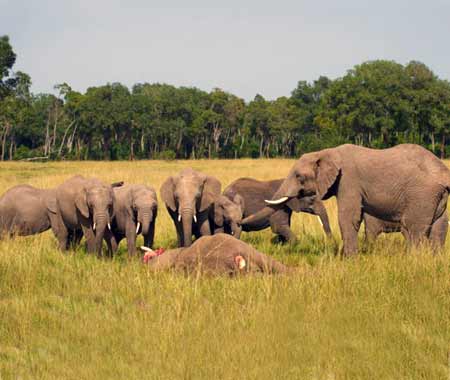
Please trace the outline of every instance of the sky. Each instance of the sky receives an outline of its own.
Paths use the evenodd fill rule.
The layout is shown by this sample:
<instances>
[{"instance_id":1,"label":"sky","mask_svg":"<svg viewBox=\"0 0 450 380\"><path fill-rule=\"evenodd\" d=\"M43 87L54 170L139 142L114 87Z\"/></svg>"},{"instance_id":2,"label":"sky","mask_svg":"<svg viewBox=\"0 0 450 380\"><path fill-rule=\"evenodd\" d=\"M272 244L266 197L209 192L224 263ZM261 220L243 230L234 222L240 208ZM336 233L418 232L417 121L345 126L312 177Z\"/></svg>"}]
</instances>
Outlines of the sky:
<instances>
[{"instance_id":1,"label":"sky","mask_svg":"<svg viewBox=\"0 0 450 380\"><path fill-rule=\"evenodd\" d=\"M312 81L323 75L333 78L341 77L355 65L368 60L383 59L394 60L403 64L413 60L424 62L441 78L450 80L450 0L337 0L333 1L305 0L230 0L226 1L202 0L100 0L0 0L0 35L9 35L11 44L18 57L14 69L24 71L32 76L33 92L55 92L53 85L66 82L77 92L110 82L120 82L131 87L135 83L150 82L168 83L178 86L194 86L207 91L217 87L248 100L259 94L269 99L290 95L299 80Z\"/></svg>"}]
</instances>

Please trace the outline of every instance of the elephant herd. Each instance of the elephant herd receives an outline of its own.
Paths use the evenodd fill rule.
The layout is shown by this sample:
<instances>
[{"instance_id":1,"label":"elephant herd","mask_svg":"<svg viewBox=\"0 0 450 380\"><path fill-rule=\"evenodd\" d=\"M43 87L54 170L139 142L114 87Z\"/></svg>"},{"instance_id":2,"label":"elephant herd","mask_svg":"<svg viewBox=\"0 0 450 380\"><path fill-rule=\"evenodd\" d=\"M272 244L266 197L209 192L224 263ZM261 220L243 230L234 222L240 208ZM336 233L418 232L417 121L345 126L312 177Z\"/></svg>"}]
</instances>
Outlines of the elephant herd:
<instances>
[{"instance_id":1,"label":"elephant herd","mask_svg":"<svg viewBox=\"0 0 450 380\"><path fill-rule=\"evenodd\" d=\"M250 178L238 178L221 192L221 183L217 178L188 168L166 179L160 188L160 195L175 226L179 248L152 259L151 266L157 268L190 266L196 257L205 257L204 263L215 262L215 268L251 269L249 260L256 263L253 267L283 273L287 268L238 240L242 231L257 231L270 227L281 241L292 241L296 238L290 228L292 212L305 212L317 215L327 236L332 236L327 213L322 201L334 196L337 200L339 226L343 241L343 255L352 255L358 252L358 232L363 219L368 240L383 232L401 232L411 245L428 239L436 249L444 245L448 227L447 202L450 185L450 172L444 163L427 150L417 145L402 144L392 148L380 150L346 144L340 146L302 155L284 179L261 181ZM137 234L143 234L145 247L152 247L158 210L158 199L154 189L145 185L126 184L122 182L107 184L97 179L75 176L53 189L38 189L28 185L19 185L8 190L0 199L0 234L32 235L52 228L61 250L78 245L84 235L88 251L102 255L102 241L106 242L108 255L113 255L122 239L126 237L129 255L135 255ZM193 235L198 240L192 245Z\"/></svg>"}]
</instances>

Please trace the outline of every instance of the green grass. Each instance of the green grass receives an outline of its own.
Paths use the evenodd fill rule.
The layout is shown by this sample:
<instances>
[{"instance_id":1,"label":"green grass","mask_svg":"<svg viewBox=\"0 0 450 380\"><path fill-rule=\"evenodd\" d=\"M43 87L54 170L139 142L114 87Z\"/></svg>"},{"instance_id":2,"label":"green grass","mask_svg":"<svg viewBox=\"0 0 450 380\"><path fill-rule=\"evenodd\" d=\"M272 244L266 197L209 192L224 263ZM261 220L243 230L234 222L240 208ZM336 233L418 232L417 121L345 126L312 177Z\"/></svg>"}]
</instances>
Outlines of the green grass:
<instances>
[{"instance_id":1,"label":"green grass","mask_svg":"<svg viewBox=\"0 0 450 380\"><path fill-rule=\"evenodd\" d=\"M343 260L334 255L338 247L332 241L326 241L316 218L305 214L295 214L293 227L300 240L295 246L273 244L271 231L243 235L244 240L298 269L294 275L238 278L234 279L186 277L175 273L150 273L138 260L128 261L123 243L119 255L110 261L87 256L82 248L67 255L61 254L51 233L0 242L0 379L326 379L448 379L450 375L450 268L449 241L443 255L433 256L425 246L408 254L400 234L383 236L356 259ZM16 183L28 183L44 187L54 186L75 173L98 176L111 182L122 179L128 182L153 184L157 189L166 177L187 165L218 176L224 187L238 176L252 176L267 179L285 175L293 162L289 160L102 163L0 164L0 193ZM166 211L161 207L157 228L156 246L175 246L175 233ZM335 202L326 202L335 238L339 242Z\"/></svg>"}]
</instances>

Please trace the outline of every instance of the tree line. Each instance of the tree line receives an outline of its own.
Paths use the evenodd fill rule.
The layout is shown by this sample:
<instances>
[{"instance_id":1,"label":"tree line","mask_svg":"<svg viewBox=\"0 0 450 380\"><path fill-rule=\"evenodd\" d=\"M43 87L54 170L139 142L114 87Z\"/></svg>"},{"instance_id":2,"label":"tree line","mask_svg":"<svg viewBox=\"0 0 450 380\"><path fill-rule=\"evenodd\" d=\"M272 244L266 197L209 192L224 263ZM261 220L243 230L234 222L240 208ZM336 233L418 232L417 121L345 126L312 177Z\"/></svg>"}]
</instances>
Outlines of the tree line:
<instances>
[{"instance_id":1,"label":"tree line","mask_svg":"<svg viewBox=\"0 0 450 380\"><path fill-rule=\"evenodd\" d=\"M259 94L250 102L217 88L208 93L197 88L177 87L166 84L139 83L130 88L119 83L109 83L102 86L88 88L84 93L74 91L68 83L55 85L56 94L34 94L30 92L31 78L26 73L13 71L16 55L6 35L0 39L0 160L9 160L42 157L53 159L87 160L231 158L252 157L297 157L303 153L347 143L380 148L408 142L423 145L442 158L450 154L447 142L450 131L450 83L440 78L422 62L412 61L405 65L390 61L382 60L370 61L357 65L340 78L333 80L323 76L312 82L300 81L289 96L268 100Z\"/></svg>"}]
</instances>

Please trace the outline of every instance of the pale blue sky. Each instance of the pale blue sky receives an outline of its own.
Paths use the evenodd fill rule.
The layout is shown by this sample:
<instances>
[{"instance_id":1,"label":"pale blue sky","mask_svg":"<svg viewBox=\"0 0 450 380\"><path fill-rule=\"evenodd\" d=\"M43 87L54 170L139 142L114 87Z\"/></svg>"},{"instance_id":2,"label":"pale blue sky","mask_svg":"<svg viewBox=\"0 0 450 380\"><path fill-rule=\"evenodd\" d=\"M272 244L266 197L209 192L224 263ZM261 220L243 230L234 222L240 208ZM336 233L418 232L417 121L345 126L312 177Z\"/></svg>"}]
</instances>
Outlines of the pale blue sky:
<instances>
[{"instance_id":1,"label":"pale blue sky","mask_svg":"<svg viewBox=\"0 0 450 380\"><path fill-rule=\"evenodd\" d=\"M270 99L289 94L299 80L315 80L320 74L335 78L341 76L355 64L374 59L392 59L404 64L411 60L419 60L427 64L442 78L450 79L450 0L390 0L292 1L236 0L220 1L184 0L129 0L125 1L67 0L0 0L0 35L8 34L18 57L15 69L31 74L34 92L49 92L55 83L68 82L75 90L84 91L87 87L118 81L130 86L138 82L164 82L180 86L195 86L208 91L215 86L250 100L257 92Z\"/></svg>"}]
</instances>

